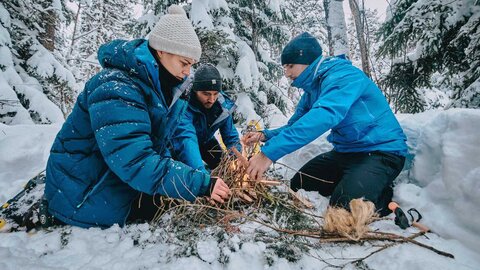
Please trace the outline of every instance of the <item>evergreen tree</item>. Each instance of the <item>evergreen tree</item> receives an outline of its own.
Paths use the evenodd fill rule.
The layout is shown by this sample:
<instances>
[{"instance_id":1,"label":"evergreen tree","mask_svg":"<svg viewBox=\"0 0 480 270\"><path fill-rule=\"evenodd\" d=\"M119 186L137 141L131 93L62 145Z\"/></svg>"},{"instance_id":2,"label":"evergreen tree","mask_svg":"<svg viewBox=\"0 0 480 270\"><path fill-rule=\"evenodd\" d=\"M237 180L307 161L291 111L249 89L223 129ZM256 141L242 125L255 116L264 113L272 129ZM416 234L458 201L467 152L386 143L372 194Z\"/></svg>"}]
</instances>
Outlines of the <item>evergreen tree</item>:
<instances>
[{"instance_id":1,"label":"evergreen tree","mask_svg":"<svg viewBox=\"0 0 480 270\"><path fill-rule=\"evenodd\" d=\"M235 32L239 39L240 56L244 57L240 60L236 69L236 73L241 83L239 86L247 92L254 101L256 111L264 118L268 118L269 111L265 110L267 104L273 104L280 109L281 112L286 113L288 101L284 89L280 89L276 83L283 75L283 71L281 66L278 61L283 45L287 43L290 38L290 34L288 30L288 25L292 20L290 13L286 8L285 2L277 1L263 1L259 0L253 1L238 0L234 1L228 1L235 24ZM251 64L250 69L255 69L253 61L257 61L258 72L254 71L251 77L257 78L250 87L248 76L244 76L247 80L241 78L245 70L243 61L248 60ZM253 53L251 56L249 49Z\"/></svg>"},{"instance_id":2,"label":"evergreen tree","mask_svg":"<svg viewBox=\"0 0 480 270\"><path fill-rule=\"evenodd\" d=\"M379 55L391 58L392 62L391 71L382 81L382 85L393 93L391 97L396 110L403 112L419 112L424 110L426 105L424 97L419 89L423 87L432 88L432 74L439 73L443 76L442 85L454 90L452 106L457 106L479 108L480 104L479 88L480 52L480 26L479 22L480 2L475 0L460 0L456 1L434 0L430 1L422 0L396 0L392 5L390 16L382 26L380 36L383 42L380 48Z\"/></svg>"},{"instance_id":3,"label":"evergreen tree","mask_svg":"<svg viewBox=\"0 0 480 270\"><path fill-rule=\"evenodd\" d=\"M291 37L294 37L304 32L308 32L317 38L320 42L324 51L328 51L328 43L327 28L324 8L322 0L289 0L287 4L288 11L291 13L292 21L289 27L291 33Z\"/></svg>"},{"instance_id":4,"label":"evergreen tree","mask_svg":"<svg viewBox=\"0 0 480 270\"><path fill-rule=\"evenodd\" d=\"M61 122L68 111L68 107L62 106L69 102L65 98L75 92L75 81L73 75L67 68L61 55L55 48L63 46L63 43L56 47L59 25L67 23L70 16L66 9L63 1L57 1L9 0L0 4L0 49L1 53L0 76L0 99L4 100L0 107L0 121L11 124L20 123L44 123ZM61 106L63 111L56 107Z\"/></svg>"},{"instance_id":5,"label":"evergreen tree","mask_svg":"<svg viewBox=\"0 0 480 270\"><path fill-rule=\"evenodd\" d=\"M93 0L91 4L85 7L81 13L81 23L80 32L76 49L79 57L77 64L81 65L81 71L82 81L86 80L99 71L100 67L96 58L98 49L101 45L114 39L129 39L131 35L127 34L126 24L132 19L133 15L131 4L127 1L115 0Z\"/></svg>"},{"instance_id":6,"label":"evergreen tree","mask_svg":"<svg viewBox=\"0 0 480 270\"><path fill-rule=\"evenodd\" d=\"M167 12L167 8L172 4L183 5L187 3L187 0L142 0L141 2L143 7L142 14L137 20L132 21L128 22L126 26L130 34L135 38L143 38L147 36L153 28L161 16Z\"/></svg>"},{"instance_id":7,"label":"evergreen tree","mask_svg":"<svg viewBox=\"0 0 480 270\"><path fill-rule=\"evenodd\" d=\"M278 61L283 46L290 38L288 25L291 21L291 15L282 1L275 0L269 1L221 0L196 0L189 3L185 1L149 1L144 4L143 14L135 25L131 28L134 35L143 36L147 35L156 22L171 4L179 4L183 6L196 29L198 35L202 45L202 54L201 63L213 63L220 71L224 80L225 90L230 97L242 104L238 110L236 117L243 124L245 120L258 119L266 119L264 124L268 124L272 114L285 114L292 105L283 86L278 83L283 74L283 70Z\"/></svg>"}]
</instances>

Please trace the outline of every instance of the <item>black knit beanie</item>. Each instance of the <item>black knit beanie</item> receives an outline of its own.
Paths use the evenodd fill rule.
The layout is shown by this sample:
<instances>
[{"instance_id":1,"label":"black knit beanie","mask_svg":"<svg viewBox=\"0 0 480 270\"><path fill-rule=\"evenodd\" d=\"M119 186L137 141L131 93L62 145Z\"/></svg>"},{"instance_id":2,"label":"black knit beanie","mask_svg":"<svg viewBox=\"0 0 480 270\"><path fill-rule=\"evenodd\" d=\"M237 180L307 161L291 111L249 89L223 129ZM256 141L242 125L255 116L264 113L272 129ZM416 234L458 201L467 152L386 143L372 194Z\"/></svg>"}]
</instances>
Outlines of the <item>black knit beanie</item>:
<instances>
[{"instance_id":1,"label":"black knit beanie","mask_svg":"<svg viewBox=\"0 0 480 270\"><path fill-rule=\"evenodd\" d=\"M192 89L194 91L221 91L222 81L221 75L217 69L213 65L209 64L206 64L201 66L195 71L194 75L194 79Z\"/></svg>"},{"instance_id":2,"label":"black knit beanie","mask_svg":"<svg viewBox=\"0 0 480 270\"><path fill-rule=\"evenodd\" d=\"M315 61L322 53L322 49L316 38L306 32L304 32L293 39L286 45L282 52L281 59L281 65L290 64L300 64L309 65Z\"/></svg>"}]
</instances>

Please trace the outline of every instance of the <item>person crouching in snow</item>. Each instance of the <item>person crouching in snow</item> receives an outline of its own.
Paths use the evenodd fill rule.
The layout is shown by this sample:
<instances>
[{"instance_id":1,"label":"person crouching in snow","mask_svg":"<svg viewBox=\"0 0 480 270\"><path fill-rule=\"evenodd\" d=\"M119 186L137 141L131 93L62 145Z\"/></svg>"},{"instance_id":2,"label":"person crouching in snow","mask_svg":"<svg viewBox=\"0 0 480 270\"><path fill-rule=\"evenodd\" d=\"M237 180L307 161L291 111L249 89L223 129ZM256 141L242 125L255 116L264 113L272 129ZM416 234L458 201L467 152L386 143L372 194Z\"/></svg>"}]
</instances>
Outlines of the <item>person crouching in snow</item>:
<instances>
[{"instance_id":1,"label":"person crouching in snow","mask_svg":"<svg viewBox=\"0 0 480 270\"><path fill-rule=\"evenodd\" d=\"M214 136L215 133L218 129L223 142L228 150L234 147L241 153L242 149L238 133L234 125L232 114L237 106L222 91L222 79L218 70L212 64L206 64L199 67L195 72L189 101L189 105L185 116L188 120L193 123L194 129L190 131L196 135L192 136L184 133L184 136L177 136L176 140L181 144L186 144L183 149L187 148L190 146L196 146L195 149L182 152L187 154L186 158L191 163L193 168L199 168L204 166L202 160L205 162L210 170L215 169L220 163L222 154L222 150L218 141ZM182 137L194 138L193 143Z\"/></svg>"},{"instance_id":2,"label":"person crouching in snow","mask_svg":"<svg viewBox=\"0 0 480 270\"><path fill-rule=\"evenodd\" d=\"M174 4L154 27L147 40L141 39L130 41L117 40L101 45L97 58L104 69L89 80L80 94L72 112L55 138L47 164L45 197L48 202L48 212L61 222L82 227L108 227L114 224L124 225L128 221L152 219L158 209L154 205L152 197L161 195L193 201L199 196L210 196L214 201L222 202L229 197L230 190L221 178L213 181L209 175L184 164L179 152L171 147L174 133L182 118L188 104L180 98L188 83L183 80L190 74L190 68L201 56L200 42L184 10Z\"/></svg>"},{"instance_id":3,"label":"person crouching in snow","mask_svg":"<svg viewBox=\"0 0 480 270\"><path fill-rule=\"evenodd\" d=\"M363 72L341 57L322 57L322 50L317 40L308 33L303 33L290 41L282 51L281 60L286 77L292 80L292 86L305 90L295 112L286 125L278 129L249 133L242 138L246 144L262 141L266 142L259 153L250 159L247 171L252 178L258 179L273 162L311 142L327 131L332 130L326 140L333 144L333 150L319 155L305 164L291 180L292 190L304 189L308 191L317 191L324 196L331 196L329 205L347 208L352 199L363 198L374 203L378 212L382 216L389 214L388 204L392 198L393 192L392 188L394 180L402 170L407 152L406 137L380 89ZM334 183L321 182L320 178Z\"/></svg>"}]
</instances>

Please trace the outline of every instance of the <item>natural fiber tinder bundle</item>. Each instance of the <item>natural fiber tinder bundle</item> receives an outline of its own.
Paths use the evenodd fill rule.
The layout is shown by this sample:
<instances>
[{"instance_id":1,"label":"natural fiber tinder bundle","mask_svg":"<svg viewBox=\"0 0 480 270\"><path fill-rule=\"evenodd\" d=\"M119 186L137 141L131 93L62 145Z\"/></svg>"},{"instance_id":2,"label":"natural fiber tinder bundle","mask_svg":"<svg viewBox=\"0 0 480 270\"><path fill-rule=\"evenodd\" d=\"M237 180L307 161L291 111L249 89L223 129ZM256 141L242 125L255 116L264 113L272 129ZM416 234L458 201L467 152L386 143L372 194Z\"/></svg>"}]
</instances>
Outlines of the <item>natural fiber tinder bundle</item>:
<instances>
[{"instance_id":1,"label":"natural fiber tinder bundle","mask_svg":"<svg viewBox=\"0 0 480 270\"><path fill-rule=\"evenodd\" d=\"M375 212L375 207L373 203L362 199L354 199L349 202L350 211L340 207L328 207L325 215L323 228L326 233L337 233L352 239L353 240L358 240L369 230L367 225L371 223L377 216Z\"/></svg>"}]
</instances>

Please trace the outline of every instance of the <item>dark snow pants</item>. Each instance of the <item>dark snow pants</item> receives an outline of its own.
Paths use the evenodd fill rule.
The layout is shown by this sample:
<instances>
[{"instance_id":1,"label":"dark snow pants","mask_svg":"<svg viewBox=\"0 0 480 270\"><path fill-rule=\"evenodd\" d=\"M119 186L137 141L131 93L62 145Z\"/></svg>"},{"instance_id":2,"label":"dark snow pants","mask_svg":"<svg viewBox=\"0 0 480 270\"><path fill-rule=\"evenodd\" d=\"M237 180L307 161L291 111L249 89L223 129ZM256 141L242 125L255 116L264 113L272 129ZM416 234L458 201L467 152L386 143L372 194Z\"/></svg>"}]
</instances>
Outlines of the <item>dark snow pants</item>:
<instances>
[{"instance_id":1,"label":"dark snow pants","mask_svg":"<svg viewBox=\"0 0 480 270\"><path fill-rule=\"evenodd\" d=\"M200 148L200 152L202 159L207 165L210 170L212 170L216 168L219 164L221 160L222 154L222 150L220 146L218 141L214 138L213 138L204 144L199 147Z\"/></svg>"},{"instance_id":2,"label":"dark snow pants","mask_svg":"<svg viewBox=\"0 0 480 270\"><path fill-rule=\"evenodd\" d=\"M295 192L299 189L304 189L308 191L317 191L324 196L331 196L330 201L330 205L335 206L340 206L349 209L349 203L352 199L363 198L374 203L377 211L382 216L388 215L391 211L387 207L393 196L393 181L401 171L405 161L404 157L390 153L378 151L366 153L343 153L331 151L319 155L311 160L300 169L300 172L310 175L316 178L332 181L333 183L326 183L299 173L295 174L291 181L291 187Z\"/></svg>"},{"instance_id":3,"label":"dark snow pants","mask_svg":"<svg viewBox=\"0 0 480 270\"><path fill-rule=\"evenodd\" d=\"M175 202L168 201L170 202L165 201L166 197L156 194L152 196L145 193L143 193L135 199L131 205L131 209L129 214L127 218L127 223L138 223L149 222L153 221L154 217L164 212L170 208L174 206Z\"/></svg>"}]
</instances>

